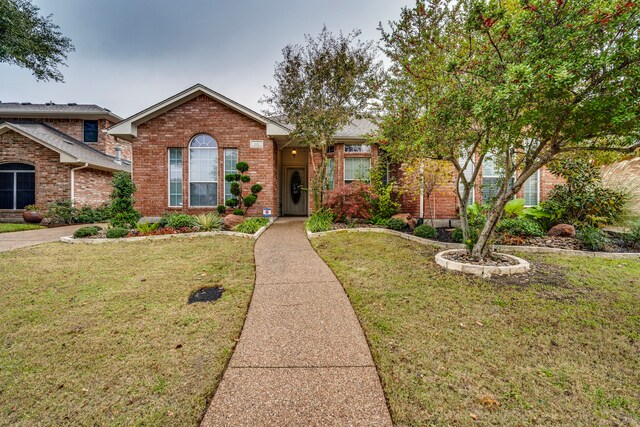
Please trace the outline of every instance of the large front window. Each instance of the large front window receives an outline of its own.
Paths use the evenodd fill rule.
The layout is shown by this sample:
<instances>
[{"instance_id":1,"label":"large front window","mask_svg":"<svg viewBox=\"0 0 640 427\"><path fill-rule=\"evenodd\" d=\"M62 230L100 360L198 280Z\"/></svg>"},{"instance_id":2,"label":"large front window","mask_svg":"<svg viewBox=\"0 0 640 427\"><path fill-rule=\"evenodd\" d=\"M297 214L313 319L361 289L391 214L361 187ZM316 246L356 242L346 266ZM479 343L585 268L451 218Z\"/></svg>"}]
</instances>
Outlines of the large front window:
<instances>
[{"instance_id":1,"label":"large front window","mask_svg":"<svg viewBox=\"0 0 640 427\"><path fill-rule=\"evenodd\" d=\"M497 164L492 156L486 156L482 164L482 202L485 204L489 204L493 202L497 195L504 181L504 171ZM509 187L514 186L514 178L512 177L509 183Z\"/></svg>"},{"instance_id":2,"label":"large front window","mask_svg":"<svg viewBox=\"0 0 640 427\"><path fill-rule=\"evenodd\" d=\"M35 203L35 167L31 165L19 163L6 163L0 165L0 209L9 209L11 210L22 209L26 206Z\"/></svg>"},{"instance_id":3,"label":"large front window","mask_svg":"<svg viewBox=\"0 0 640 427\"><path fill-rule=\"evenodd\" d=\"M370 173L371 165L371 158L345 158L344 165L344 180L346 184L350 183L354 181L364 181L368 182Z\"/></svg>"},{"instance_id":4,"label":"large front window","mask_svg":"<svg viewBox=\"0 0 640 427\"><path fill-rule=\"evenodd\" d=\"M538 170L530 177L525 181L524 188L524 194L525 206L534 206L538 205L539 201L539 175L540 171Z\"/></svg>"},{"instance_id":5,"label":"large front window","mask_svg":"<svg viewBox=\"0 0 640 427\"><path fill-rule=\"evenodd\" d=\"M216 141L210 136L205 134L201 134L194 137L191 141L189 147L189 194L190 198L189 205L195 207L213 207L217 205L218 183L218 147Z\"/></svg>"}]
</instances>

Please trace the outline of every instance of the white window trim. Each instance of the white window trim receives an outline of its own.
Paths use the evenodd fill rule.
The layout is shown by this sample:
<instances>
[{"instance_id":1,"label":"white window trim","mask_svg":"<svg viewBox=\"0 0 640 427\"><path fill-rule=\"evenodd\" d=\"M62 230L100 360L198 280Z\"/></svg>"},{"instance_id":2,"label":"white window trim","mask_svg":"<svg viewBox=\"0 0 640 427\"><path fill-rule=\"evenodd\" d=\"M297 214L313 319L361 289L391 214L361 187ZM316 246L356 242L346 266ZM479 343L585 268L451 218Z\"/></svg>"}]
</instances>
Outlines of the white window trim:
<instances>
[{"instance_id":1,"label":"white window trim","mask_svg":"<svg viewBox=\"0 0 640 427\"><path fill-rule=\"evenodd\" d=\"M167 159L168 177L167 175L168 183L168 198L167 203L169 208L182 208L185 204L179 205L171 205L171 158L170 154L171 150L182 150L181 154L182 160L181 171L183 174L184 164L184 150L179 147L169 147L167 150ZM183 199L184 201L184 194L181 194ZM183 179L181 175L181 182ZM184 184L182 181L182 185Z\"/></svg>"},{"instance_id":2,"label":"white window trim","mask_svg":"<svg viewBox=\"0 0 640 427\"><path fill-rule=\"evenodd\" d=\"M192 168L191 161L191 149L200 150L210 150L214 148L208 147L191 147L193 140L197 137L201 135L206 135L211 137L215 141L216 145L215 149L217 153L217 157L216 162L219 163L220 156L219 155L220 148L216 140L211 135L205 134L199 134L192 137L190 141L188 147L188 160L189 158L188 167L188 207L196 209L208 209L217 207L219 201L220 193L218 184L216 193L216 200L214 201L214 205L208 206L199 205L194 207L191 203L190 193L191 189L191 182L192 184L191 175ZM219 184L218 176L219 174L219 164L216 165L217 172L216 177L216 181L197 181L193 183L214 183Z\"/></svg>"},{"instance_id":3,"label":"white window trim","mask_svg":"<svg viewBox=\"0 0 640 427\"><path fill-rule=\"evenodd\" d=\"M537 177L537 189L536 187L537 195L537 204L535 205L528 205L525 203L524 207L529 207L538 206L536 205L540 203L540 175L540 169L538 169L535 174ZM523 199L526 201L524 185L526 184L526 180L524 184L523 185Z\"/></svg>"},{"instance_id":4,"label":"white window trim","mask_svg":"<svg viewBox=\"0 0 640 427\"><path fill-rule=\"evenodd\" d=\"M342 180L344 184L348 184L357 181L356 179L352 180L349 181L351 182L347 182L346 175L346 161L349 159L368 159L369 161L369 173L370 173L372 166L372 158L370 157L344 157L343 162L343 180ZM335 177L334 179L334 187L335 185ZM334 161L334 165L335 167L335 163Z\"/></svg>"}]
</instances>

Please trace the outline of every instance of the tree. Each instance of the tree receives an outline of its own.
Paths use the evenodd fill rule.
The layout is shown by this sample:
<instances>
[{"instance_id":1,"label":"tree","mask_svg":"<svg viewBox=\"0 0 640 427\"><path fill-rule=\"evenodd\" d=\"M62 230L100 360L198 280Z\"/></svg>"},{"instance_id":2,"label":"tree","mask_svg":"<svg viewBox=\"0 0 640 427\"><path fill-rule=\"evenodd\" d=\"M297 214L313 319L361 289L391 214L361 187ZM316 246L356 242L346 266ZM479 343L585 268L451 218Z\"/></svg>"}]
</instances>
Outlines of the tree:
<instances>
[{"instance_id":1,"label":"tree","mask_svg":"<svg viewBox=\"0 0 640 427\"><path fill-rule=\"evenodd\" d=\"M113 190L110 196L111 201L109 209L111 218L109 223L114 227L121 227L130 228L135 227L137 221L141 218L141 214L134 208L134 200L133 195L136 191L136 187L129 173L122 171L118 171L113 175L112 182Z\"/></svg>"},{"instance_id":2,"label":"tree","mask_svg":"<svg viewBox=\"0 0 640 427\"><path fill-rule=\"evenodd\" d=\"M39 15L39 8L27 0L0 0L0 62L4 62L31 70L36 79L44 81L53 80L59 82L63 82L63 76L58 69L58 65L64 65L68 53L74 50L71 39L62 35L58 26L51 21L51 15L45 17Z\"/></svg>"},{"instance_id":3,"label":"tree","mask_svg":"<svg viewBox=\"0 0 640 427\"><path fill-rule=\"evenodd\" d=\"M403 8L399 21L390 23L388 30L381 26L384 49L392 61L384 103L385 113L380 123L380 137L388 141L387 149L399 158L420 156L449 161L457 172L459 206L466 206L485 157L490 155L504 176L472 251L473 256L483 257L489 253L489 241L506 205L537 170L559 157L581 152L610 151L630 152L638 148L640 75L639 5L621 0L548 1L544 0L491 0L429 1L419 0L414 8ZM460 209L461 220L465 241L470 236L465 209Z\"/></svg>"},{"instance_id":4,"label":"tree","mask_svg":"<svg viewBox=\"0 0 640 427\"><path fill-rule=\"evenodd\" d=\"M311 161L314 177L312 184L313 205L316 210L321 207L323 190L326 179L326 149L331 143L337 131L355 119L365 117L369 110L371 100L375 97L379 86L381 74L381 65L377 60L373 42L362 42L356 38L361 34L356 30L346 35L339 33L336 37L324 27L317 37L305 35L306 46L288 45L282 51L284 59L276 64L274 77L276 82L276 86L264 88L270 93L261 100L269 106L268 115L277 116L294 127L290 134L291 141L309 147L311 152ZM321 160L319 164L314 157L314 151L320 152Z\"/></svg>"},{"instance_id":5,"label":"tree","mask_svg":"<svg viewBox=\"0 0 640 427\"><path fill-rule=\"evenodd\" d=\"M244 162L238 162L236 166L238 173L226 174L225 179L226 181L231 183L230 188L230 192L234 197L227 200L226 202L227 206L234 208L234 212L239 209L239 213L246 214L247 210L257 202L258 193L262 191L262 185L258 183L255 184L250 187L250 194L243 196L243 183L248 183L252 180L249 175L244 173L250 169L248 163ZM244 207L244 211L242 211L243 205Z\"/></svg>"}]
</instances>

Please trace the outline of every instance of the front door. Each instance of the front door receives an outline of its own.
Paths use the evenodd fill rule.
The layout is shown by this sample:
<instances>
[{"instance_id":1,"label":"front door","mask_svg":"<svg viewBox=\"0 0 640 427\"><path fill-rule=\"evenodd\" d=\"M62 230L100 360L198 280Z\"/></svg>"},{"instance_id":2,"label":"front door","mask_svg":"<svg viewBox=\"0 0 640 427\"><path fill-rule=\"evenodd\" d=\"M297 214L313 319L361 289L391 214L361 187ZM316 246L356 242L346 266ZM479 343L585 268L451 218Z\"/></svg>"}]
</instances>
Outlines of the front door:
<instances>
[{"instance_id":1,"label":"front door","mask_svg":"<svg viewBox=\"0 0 640 427\"><path fill-rule=\"evenodd\" d=\"M305 168L297 167L286 167L285 172L284 205L283 207L284 215L298 215L302 216L307 214L307 191L302 189L306 187L306 177Z\"/></svg>"}]
</instances>

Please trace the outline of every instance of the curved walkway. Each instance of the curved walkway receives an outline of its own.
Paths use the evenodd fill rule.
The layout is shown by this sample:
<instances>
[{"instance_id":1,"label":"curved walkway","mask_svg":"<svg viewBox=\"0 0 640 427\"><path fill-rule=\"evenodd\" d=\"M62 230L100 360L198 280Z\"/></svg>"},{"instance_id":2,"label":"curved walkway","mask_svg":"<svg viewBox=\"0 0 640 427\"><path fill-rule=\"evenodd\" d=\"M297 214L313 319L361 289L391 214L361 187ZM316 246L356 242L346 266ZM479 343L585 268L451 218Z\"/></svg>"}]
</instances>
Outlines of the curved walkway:
<instances>
[{"instance_id":1,"label":"curved walkway","mask_svg":"<svg viewBox=\"0 0 640 427\"><path fill-rule=\"evenodd\" d=\"M307 239L302 219L287 218L276 221L257 241L255 246L256 284L248 314L239 342L203 421L202 426L281 426L290 425L391 426L391 420L373 360L361 327L342 287L329 268L314 251Z\"/></svg>"}]
</instances>

